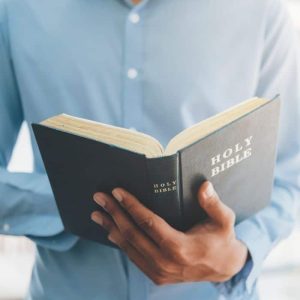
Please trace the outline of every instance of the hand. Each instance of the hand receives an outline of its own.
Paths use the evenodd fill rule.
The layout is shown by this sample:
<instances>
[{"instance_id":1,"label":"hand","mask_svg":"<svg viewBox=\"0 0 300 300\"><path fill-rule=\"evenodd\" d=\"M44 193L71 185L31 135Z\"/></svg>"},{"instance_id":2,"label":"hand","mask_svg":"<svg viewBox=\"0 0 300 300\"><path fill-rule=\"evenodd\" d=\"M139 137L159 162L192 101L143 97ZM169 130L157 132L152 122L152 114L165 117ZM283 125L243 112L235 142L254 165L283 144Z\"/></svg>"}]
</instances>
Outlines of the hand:
<instances>
[{"instance_id":1,"label":"hand","mask_svg":"<svg viewBox=\"0 0 300 300\"><path fill-rule=\"evenodd\" d=\"M236 239L234 230L235 214L231 209L221 202L211 183L207 181L199 188L197 197L200 205L209 216L209 220L202 224L198 224L185 232L177 231L160 217L141 204L133 195L121 188L116 188L112 191L113 197L104 193L94 193L94 200L108 212L109 216L97 211L92 213L91 218L109 232L108 236L109 240L118 245L141 270L158 285L183 282L201 281L222 282L228 280L242 269L246 261L248 252L245 245Z\"/></svg>"}]
</instances>

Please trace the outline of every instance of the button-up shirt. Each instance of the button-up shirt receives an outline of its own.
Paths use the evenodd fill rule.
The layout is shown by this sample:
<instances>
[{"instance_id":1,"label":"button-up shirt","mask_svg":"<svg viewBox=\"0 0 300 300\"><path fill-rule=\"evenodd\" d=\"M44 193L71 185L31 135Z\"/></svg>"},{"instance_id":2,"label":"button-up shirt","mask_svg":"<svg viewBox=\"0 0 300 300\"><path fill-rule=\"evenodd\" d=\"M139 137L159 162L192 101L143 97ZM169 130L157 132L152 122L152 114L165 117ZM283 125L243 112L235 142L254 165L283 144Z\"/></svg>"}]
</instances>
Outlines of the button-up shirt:
<instances>
[{"instance_id":1,"label":"button-up shirt","mask_svg":"<svg viewBox=\"0 0 300 300\"><path fill-rule=\"evenodd\" d=\"M299 97L300 69L296 35L286 12L279 0L207 1L185 0L150 0L134 5L130 1L118 0L0 0L0 234L26 235L37 244L36 258L27 299L76 300L88 299L131 300L189 300L212 299L256 299L255 284L264 259L277 242L288 234L293 227L299 194L300 139L299 132L300 124ZM188 127L252 96L273 97L276 93L281 93L282 105L278 151L273 192L269 207L235 226L236 237L247 245L251 258L239 273L227 282L216 284L205 282L185 283L157 286L132 263L122 251L78 238L64 230L35 140L30 129L35 171L31 173L11 173L6 169L22 122L39 122L46 118L63 112L80 117L137 130L154 136L165 146L173 136Z\"/></svg>"}]
</instances>

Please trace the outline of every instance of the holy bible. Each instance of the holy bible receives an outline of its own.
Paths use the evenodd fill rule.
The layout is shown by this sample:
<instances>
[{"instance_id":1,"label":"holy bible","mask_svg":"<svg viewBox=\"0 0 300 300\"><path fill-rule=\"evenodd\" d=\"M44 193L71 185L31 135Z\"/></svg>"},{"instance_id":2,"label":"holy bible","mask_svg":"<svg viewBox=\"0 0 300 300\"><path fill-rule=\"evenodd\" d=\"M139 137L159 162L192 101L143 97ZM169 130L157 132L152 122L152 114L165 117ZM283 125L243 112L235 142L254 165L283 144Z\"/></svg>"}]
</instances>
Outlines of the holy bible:
<instances>
[{"instance_id":1,"label":"holy bible","mask_svg":"<svg viewBox=\"0 0 300 300\"><path fill-rule=\"evenodd\" d=\"M260 98L252 98L196 124L173 137L165 149L155 138L140 132L76 117L65 114L56 115L41 122L31 124L65 229L78 236L112 246L113 244L108 240L106 231L94 223L90 218L91 213L96 210L104 212L93 200L93 194L98 191L109 193L116 187L123 187L138 198L144 205L163 218L171 225L179 230L187 230L195 224L204 221L206 216L198 203L196 194L199 187L205 180L210 180L224 203L234 210L239 223L268 205L271 195L276 154L280 107L279 95L271 100Z\"/></svg>"}]
</instances>

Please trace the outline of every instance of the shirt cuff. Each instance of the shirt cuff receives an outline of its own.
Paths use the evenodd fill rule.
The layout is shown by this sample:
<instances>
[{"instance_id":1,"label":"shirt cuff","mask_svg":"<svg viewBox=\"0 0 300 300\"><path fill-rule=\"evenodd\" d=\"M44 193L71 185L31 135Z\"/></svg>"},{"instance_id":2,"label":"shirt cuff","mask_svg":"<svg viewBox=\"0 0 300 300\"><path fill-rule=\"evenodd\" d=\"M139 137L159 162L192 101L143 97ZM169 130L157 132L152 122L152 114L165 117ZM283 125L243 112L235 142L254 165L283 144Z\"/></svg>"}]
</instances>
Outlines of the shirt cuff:
<instances>
[{"instance_id":1,"label":"shirt cuff","mask_svg":"<svg viewBox=\"0 0 300 300\"><path fill-rule=\"evenodd\" d=\"M30 239L39 247L47 248L48 249L61 252L70 250L78 241L79 237L65 231L62 232L56 235L49 237L38 237L27 235L25 236Z\"/></svg>"},{"instance_id":2,"label":"shirt cuff","mask_svg":"<svg viewBox=\"0 0 300 300\"><path fill-rule=\"evenodd\" d=\"M236 276L243 280L248 294L252 293L254 286L258 277L261 272L265 258L271 250L272 244L267 234L263 232L255 222L255 219L249 219L237 225L235 229L236 233L236 238L245 244L248 249L250 255L250 259L241 271Z\"/></svg>"},{"instance_id":3,"label":"shirt cuff","mask_svg":"<svg viewBox=\"0 0 300 300\"><path fill-rule=\"evenodd\" d=\"M214 283L219 292L225 296L243 296L248 298L253 295L256 291L256 282L262 268L264 259L270 251L271 245L270 241L267 235L262 232L255 223L254 219L248 219L238 224L235 228L236 238L245 244L248 249L249 253L249 257L246 263L239 273L238 273L228 281L221 283Z\"/></svg>"},{"instance_id":4,"label":"shirt cuff","mask_svg":"<svg viewBox=\"0 0 300 300\"><path fill-rule=\"evenodd\" d=\"M65 231L63 224L61 220L47 176L45 174L33 173L10 173L0 167L0 194L4 196L0 198L0 234L20 236L25 236L31 239L39 246L59 251L66 251L76 244L79 238Z\"/></svg>"}]
</instances>

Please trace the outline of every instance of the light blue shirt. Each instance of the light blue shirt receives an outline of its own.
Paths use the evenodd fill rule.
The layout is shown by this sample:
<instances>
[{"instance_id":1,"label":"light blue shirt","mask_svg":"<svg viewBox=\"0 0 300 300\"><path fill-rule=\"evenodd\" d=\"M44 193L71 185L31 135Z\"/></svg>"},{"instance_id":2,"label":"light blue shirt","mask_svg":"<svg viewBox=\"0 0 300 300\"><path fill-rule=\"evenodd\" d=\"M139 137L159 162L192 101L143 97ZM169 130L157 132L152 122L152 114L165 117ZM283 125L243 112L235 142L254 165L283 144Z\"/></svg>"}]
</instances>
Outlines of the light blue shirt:
<instances>
[{"instance_id":1,"label":"light blue shirt","mask_svg":"<svg viewBox=\"0 0 300 300\"><path fill-rule=\"evenodd\" d=\"M292 230L299 199L300 139L299 131L300 125L300 65L295 32L283 7L279 0L204 1L194 0L148 0L135 7L127 0L0 0L0 234L26 235L37 243L36 259L27 299L41 300L92 299L125 300L199 300L232 299L256 299L255 284L265 257L276 244ZM34 173L8 173L7 166L20 126L24 120L30 124L62 112L85 118L138 130L154 136L164 145L178 132L253 95L271 97L281 93L282 103L281 124L274 187L270 206L235 227L237 237L247 245L252 258L233 279L221 284L197 282L157 286L140 271L121 251L80 239L64 231L36 143L31 132L34 161Z\"/></svg>"}]
</instances>

